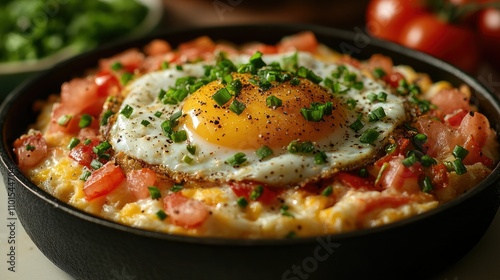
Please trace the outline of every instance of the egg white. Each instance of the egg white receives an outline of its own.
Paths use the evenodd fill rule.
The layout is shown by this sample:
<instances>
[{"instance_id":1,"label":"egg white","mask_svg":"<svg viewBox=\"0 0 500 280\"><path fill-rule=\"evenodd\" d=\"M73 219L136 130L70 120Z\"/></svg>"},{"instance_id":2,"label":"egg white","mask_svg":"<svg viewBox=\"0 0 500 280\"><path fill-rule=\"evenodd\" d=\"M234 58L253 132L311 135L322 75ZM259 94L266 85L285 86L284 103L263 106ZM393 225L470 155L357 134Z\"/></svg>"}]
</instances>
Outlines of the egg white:
<instances>
[{"instance_id":1,"label":"egg white","mask_svg":"<svg viewBox=\"0 0 500 280\"><path fill-rule=\"evenodd\" d=\"M356 73L365 86L360 91L353 88L342 94L336 95L344 105L349 98L356 100L357 104L355 108L349 111L342 127L336 129L326 138L315 143L317 150L324 151L327 156L327 162L323 164L316 164L313 155L290 154L285 147L273 150L274 154L270 157L260 161L254 150L222 147L214 145L182 125L177 126L176 130L187 130L188 142L174 143L162 132L161 123L183 107L184 102L174 105L165 105L158 98L159 90L175 86L176 79L188 76L201 77L205 74L203 66L208 62L202 62L191 64L184 64L182 71L172 67L168 69L147 74L131 82L127 89L128 93L120 108L130 106L134 109L129 118L119 113L109 132L109 141L116 152L121 152L131 157L145 162L151 165L158 165L169 174L181 173L186 176L208 181L253 180L272 185L293 185L328 174L332 174L332 170L349 169L369 160L382 148L391 132L405 120L405 108L402 100L382 84L365 76L357 69L347 66L350 72ZM323 78L330 77L331 73L337 69L338 65L318 60L308 53L298 53L299 65L309 68L317 75ZM378 139L371 144L362 144L359 139L360 135L368 129L374 129L380 133ZM246 154L247 161L240 166L234 167L224 162L239 151ZM385 110L386 117L376 122L367 122L366 114L381 106ZM358 133L347 127L354 122L360 113L365 116L363 122L365 126ZM265 63L280 62L292 54L263 55ZM368 94L383 92L387 93L387 101L373 103L367 98ZM247 62L249 57L245 55L231 57L235 64ZM191 155L186 148L188 143L197 146L196 155ZM194 159L190 164L182 160L185 155ZM151 123L145 126L140 123L145 119ZM161 118L154 115L157 111L162 112Z\"/></svg>"}]
</instances>

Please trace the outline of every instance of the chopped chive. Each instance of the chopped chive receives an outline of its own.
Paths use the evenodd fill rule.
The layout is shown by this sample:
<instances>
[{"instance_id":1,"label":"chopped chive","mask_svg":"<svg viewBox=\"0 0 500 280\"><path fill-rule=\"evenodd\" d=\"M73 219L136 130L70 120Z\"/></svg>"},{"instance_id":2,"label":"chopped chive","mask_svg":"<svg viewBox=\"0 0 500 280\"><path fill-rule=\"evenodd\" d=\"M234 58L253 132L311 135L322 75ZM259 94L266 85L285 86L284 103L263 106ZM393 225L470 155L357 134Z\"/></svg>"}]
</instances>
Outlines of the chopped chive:
<instances>
[{"instance_id":1,"label":"chopped chive","mask_svg":"<svg viewBox=\"0 0 500 280\"><path fill-rule=\"evenodd\" d=\"M424 193L428 193L432 192L433 188L432 182L430 177L426 176L425 176L422 182L422 190Z\"/></svg>"},{"instance_id":2,"label":"chopped chive","mask_svg":"<svg viewBox=\"0 0 500 280\"><path fill-rule=\"evenodd\" d=\"M376 178L374 184L377 185L382 177L383 173L390 167L390 164L388 162L384 162L378 173Z\"/></svg>"},{"instance_id":3,"label":"chopped chive","mask_svg":"<svg viewBox=\"0 0 500 280\"><path fill-rule=\"evenodd\" d=\"M315 164L320 165L318 164L323 164L327 162L327 156L325 152L321 151L314 155L314 158Z\"/></svg>"},{"instance_id":4,"label":"chopped chive","mask_svg":"<svg viewBox=\"0 0 500 280\"><path fill-rule=\"evenodd\" d=\"M91 140L87 138L86 140L85 138L84 145L88 145L92 143L92 140Z\"/></svg>"},{"instance_id":5,"label":"chopped chive","mask_svg":"<svg viewBox=\"0 0 500 280\"><path fill-rule=\"evenodd\" d=\"M420 133L418 134L417 134L413 137L414 143L424 144L427 140L428 139L426 135L421 133Z\"/></svg>"},{"instance_id":6,"label":"chopped chive","mask_svg":"<svg viewBox=\"0 0 500 280\"><path fill-rule=\"evenodd\" d=\"M302 142L296 140L292 140L287 147L288 152L293 153L291 154L302 153L312 153L314 150L314 144L311 142L310 141Z\"/></svg>"},{"instance_id":7,"label":"chopped chive","mask_svg":"<svg viewBox=\"0 0 500 280\"><path fill-rule=\"evenodd\" d=\"M456 145L453 150L452 153L455 157L455 158L463 160L468 154L469 152L468 150L459 145Z\"/></svg>"},{"instance_id":8,"label":"chopped chive","mask_svg":"<svg viewBox=\"0 0 500 280\"><path fill-rule=\"evenodd\" d=\"M395 143L390 143L392 144L388 144L385 148L385 150L386 154L390 154L394 152L396 150L397 146L397 144Z\"/></svg>"},{"instance_id":9,"label":"chopped chive","mask_svg":"<svg viewBox=\"0 0 500 280\"><path fill-rule=\"evenodd\" d=\"M161 70L164 70L169 68L169 62L165 61L163 61L160 66Z\"/></svg>"},{"instance_id":10,"label":"chopped chive","mask_svg":"<svg viewBox=\"0 0 500 280\"><path fill-rule=\"evenodd\" d=\"M83 114L80 119L79 123L79 127L81 128L85 128L91 125L93 117L91 115L87 114Z\"/></svg>"},{"instance_id":11,"label":"chopped chive","mask_svg":"<svg viewBox=\"0 0 500 280\"><path fill-rule=\"evenodd\" d=\"M68 149L70 149L70 150L77 146L80 142L80 141L77 137L73 137L73 139L72 137L68 145Z\"/></svg>"},{"instance_id":12,"label":"chopped chive","mask_svg":"<svg viewBox=\"0 0 500 280\"><path fill-rule=\"evenodd\" d=\"M373 71L373 73L374 77L379 79L385 77L386 75L385 71L381 68L375 68Z\"/></svg>"},{"instance_id":13,"label":"chopped chive","mask_svg":"<svg viewBox=\"0 0 500 280\"><path fill-rule=\"evenodd\" d=\"M300 84L300 79L296 77L294 77L290 80L290 84L294 86L296 86Z\"/></svg>"},{"instance_id":14,"label":"chopped chive","mask_svg":"<svg viewBox=\"0 0 500 280\"><path fill-rule=\"evenodd\" d=\"M353 88L357 90L361 90L365 87L364 86L363 82L359 81L355 81L352 85Z\"/></svg>"},{"instance_id":15,"label":"chopped chive","mask_svg":"<svg viewBox=\"0 0 500 280\"><path fill-rule=\"evenodd\" d=\"M168 120L166 120L162 122L161 125L162 130L167 137L170 137L173 131L173 125L172 121Z\"/></svg>"},{"instance_id":16,"label":"chopped chive","mask_svg":"<svg viewBox=\"0 0 500 280\"><path fill-rule=\"evenodd\" d=\"M127 118L131 118L130 117L133 112L133 108L129 105L128 104L120 111L120 115L121 114Z\"/></svg>"},{"instance_id":17,"label":"chopped chive","mask_svg":"<svg viewBox=\"0 0 500 280\"><path fill-rule=\"evenodd\" d=\"M25 147L26 150L29 151L33 151L37 148L36 147L30 144L27 144Z\"/></svg>"},{"instance_id":18,"label":"chopped chive","mask_svg":"<svg viewBox=\"0 0 500 280\"><path fill-rule=\"evenodd\" d=\"M58 118L57 123L61 126L66 127L69 123L72 118L72 115L63 115Z\"/></svg>"},{"instance_id":19,"label":"chopped chive","mask_svg":"<svg viewBox=\"0 0 500 280\"><path fill-rule=\"evenodd\" d=\"M174 184L170 190L171 191L175 193L180 191L185 187L181 184Z\"/></svg>"},{"instance_id":20,"label":"chopped chive","mask_svg":"<svg viewBox=\"0 0 500 280\"><path fill-rule=\"evenodd\" d=\"M257 69L261 68L265 66L266 66L266 64L262 59L262 53L259 51L258 51L252 55L249 60L249 63L254 67Z\"/></svg>"},{"instance_id":21,"label":"chopped chive","mask_svg":"<svg viewBox=\"0 0 500 280\"><path fill-rule=\"evenodd\" d=\"M231 104L230 103L229 110L230 110L236 114L239 115L245 110L246 106L243 102L241 102L236 99L234 99Z\"/></svg>"},{"instance_id":22,"label":"chopped chive","mask_svg":"<svg viewBox=\"0 0 500 280\"><path fill-rule=\"evenodd\" d=\"M161 117L162 113L163 112L157 111L154 113L154 117L155 116L159 118Z\"/></svg>"},{"instance_id":23,"label":"chopped chive","mask_svg":"<svg viewBox=\"0 0 500 280\"><path fill-rule=\"evenodd\" d=\"M242 208L245 208L248 204L248 202L246 198L242 196L243 197L239 197L237 200L237 205Z\"/></svg>"},{"instance_id":24,"label":"chopped chive","mask_svg":"<svg viewBox=\"0 0 500 280\"><path fill-rule=\"evenodd\" d=\"M272 149L267 146L262 146L262 147L255 151L256 155L260 158L258 159L263 159L273 154L273 153Z\"/></svg>"},{"instance_id":25,"label":"chopped chive","mask_svg":"<svg viewBox=\"0 0 500 280\"><path fill-rule=\"evenodd\" d=\"M232 97L232 96L226 88L221 88L223 89L218 90L212 97L216 103L220 106L222 106L228 102Z\"/></svg>"},{"instance_id":26,"label":"chopped chive","mask_svg":"<svg viewBox=\"0 0 500 280\"><path fill-rule=\"evenodd\" d=\"M111 69L114 71L117 71L122 69L123 68L123 64L122 66L121 62L117 61L115 62L111 65Z\"/></svg>"},{"instance_id":27,"label":"chopped chive","mask_svg":"<svg viewBox=\"0 0 500 280\"><path fill-rule=\"evenodd\" d=\"M236 79L236 80L231 81L227 87L226 87L230 94L234 96L238 96L240 93L242 89L242 83L240 79Z\"/></svg>"},{"instance_id":28,"label":"chopped chive","mask_svg":"<svg viewBox=\"0 0 500 280\"><path fill-rule=\"evenodd\" d=\"M369 175L368 170L366 168L362 168L358 171L358 175L363 178L367 178Z\"/></svg>"},{"instance_id":29,"label":"chopped chive","mask_svg":"<svg viewBox=\"0 0 500 280\"><path fill-rule=\"evenodd\" d=\"M167 93L164 89L160 89L160 91L158 95L158 99L162 100L166 95Z\"/></svg>"},{"instance_id":30,"label":"chopped chive","mask_svg":"<svg viewBox=\"0 0 500 280\"><path fill-rule=\"evenodd\" d=\"M128 72L123 73L120 77L120 82L122 85L126 85L127 83L133 79L133 74Z\"/></svg>"},{"instance_id":31,"label":"chopped chive","mask_svg":"<svg viewBox=\"0 0 500 280\"><path fill-rule=\"evenodd\" d=\"M374 129L367 129L360 137L360 142L366 144L372 144L379 136L379 132L378 132Z\"/></svg>"},{"instance_id":32,"label":"chopped chive","mask_svg":"<svg viewBox=\"0 0 500 280\"><path fill-rule=\"evenodd\" d=\"M113 113L110 109L106 110L103 114L102 118L100 122L101 126L107 125L108 124L109 116L110 118L113 114Z\"/></svg>"},{"instance_id":33,"label":"chopped chive","mask_svg":"<svg viewBox=\"0 0 500 280\"><path fill-rule=\"evenodd\" d=\"M146 127L151 124L150 123L148 120L143 120L142 119L141 124Z\"/></svg>"},{"instance_id":34,"label":"chopped chive","mask_svg":"<svg viewBox=\"0 0 500 280\"><path fill-rule=\"evenodd\" d=\"M452 162L453 167L457 175L461 175L466 173L467 171L466 167L465 166L460 158L458 158L453 161Z\"/></svg>"},{"instance_id":35,"label":"chopped chive","mask_svg":"<svg viewBox=\"0 0 500 280\"><path fill-rule=\"evenodd\" d=\"M407 167L410 167L415 164L418 160L414 154L410 155L412 156L406 158L402 160L403 165Z\"/></svg>"},{"instance_id":36,"label":"chopped chive","mask_svg":"<svg viewBox=\"0 0 500 280\"><path fill-rule=\"evenodd\" d=\"M180 71L184 70L183 69L182 65L177 65L175 66L176 70Z\"/></svg>"},{"instance_id":37,"label":"chopped chive","mask_svg":"<svg viewBox=\"0 0 500 280\"><path fill-rule=\"evenodd\" d=\"M80 174L79 180L85 181L89 178L92 173L88 170L84 170L81 175Z\"/></svg>"},{"instance_id":38,"label":"chopped chive","mask_svg":"<svg viewBox=\"0 0 500 280\"><path fill-rule=\"evenodd\" d=\"M286 57L283 60L283 69L286 71L293 72L297 71L298 67L298 54L296 51L293 55Z\"/></svg>"},{"instance_id":39,"label":"chopped chive","mask_svg":"<svg viewBox=\"0 0 500 280\"><path fill-rule=\"evenodd\" d=\"M230 157L231 158L226 159L225 163L226 163L234 167L238 166L247 161L245 153L239 152Z\"/></svg>"},{"instance_id":40,"label":"chopped chive","mask_svg":"<svg viewBox=\"0 0 500 280\"><path fill-rule=\"evenodd\" d=\"M347 105L347 107L350 111L351 110L355 108L357 104L357 100L353 99L354 98L350 98L346 101Z\"/></svg>"},{"instance_id":41,"label":"chopped chive","mask_svg":"<svg viewBox=\"0 0 500 280\"><path fill-rule=\"evenodd\" d=\"M196 146L191 144L188 144L186 148L188 152L192 155L194 155L196 152Z\"/></svg>"},{"instance_id":42,"label":"chopped chive","mask_svg":"<svg viewBox=\"0 0 500 280\"><path fill-rule=\"evenodd\" d=\"M349 129L350 127L353 131L357 132L363 128L364 126L364 125L361 121L362 116L363 115L359 114L355 122L349 125Z\"/></svg>"},{"instance_id":43,"label":"chopped chive","mask_svg":"<svg viewBox=\"0 0 500 280\"><path fill-rule=\"evenodd\" d=\"M193 159L194 158L189 157L188 155L184 155L182 159L182 161L188 164L192 163Z\"/></svg>"},{"instance_id":44,"label":"chopped chive","mask_svg":"<svg viewBox=\"0 0 500 280\"><path fill-rule=\"evenodd\" d=\"M157 188L159 187L154 186L150 186L148 187L147 187L151 198L153 199L157 199L161 198L161 193L159 189Z\"/></svg>"},{"instance_id":45,"label":"chopped chive","mask_svg":"<svg viewBox=\"0 0 500 280\"><path fill-rule=\"evenodd\" d=\"M300 66L296 74L300 77L305 78L316 84L319 84L323 79L315 74L313 71L303 66Z\"/></svg>"},{"instance_id":46,"label":"chopped chive","mask_svg":"<svg viewBox=\"0 0 500 280\"><path fill-rule=\"evenodd\" d=\"M99 160L95 159L93 159L90 164L90 168L91 167L95 170L96 170L102 167L103 165Z\"/></svg>"},{"instance_id":47,"label":"chopped chive","mask_svg":"<svg viewBox=\"0 0 500 280\"><path fill-rule=\"evenodd\" d=\"M274 108L276 108L282 106L282 100L273 95L266 97L266 103L267 107Z\"/></svg>"},{"instance_id":48,"label":"chopped chive","mask_svg":"<svg viewBox=\"0 0 500 280\"><path fill-rule=\"evenodd\" d=\"M171 115L169 119L172 121L176 121L178 119L182 116L182 110L180 110L176 112Z\"/></svg>"},{"instance_id":49,"label":"chopped chive","mask_svg":"<svg viewBox=\"0 0 500 280\"><path fill-rule=\"evenodd\" d=\"M429 167L438 163L437 162L435 159L428 155L423 155L420 159L421 164L425 167Z\"/></svg>"},{"instance_id":50,"label":"chopped chive","mask_svg":"<svg viewBox=\"0 0 500 280\"><path fill-rule=\"evenodd\" d=\"M381 107L379 107L377 108L368 114L369 123L370 122L374 122L380 120L386 116L386 114L383 108Z\"/></svg>"},{"instance_id":51,"label":"chopped chive","mask_svg":"<svg viewBox=\"0 0 500 280\"><path fill-rule=\"evenodd\" d=\"M283 204L280 208L280 212L283 216L292 217L293 219L294 215L292 214L288 211L289 207L290 206Z\"/></svg>"},{"instance_id":52,"label":"chopped chive","mask_svg":"<svg viewBox=\"0 0 500 280\"><path fill-rule=\"evenodd\" d=\"M156 211L156 215L160 220L164 221L162 220L165 220L168 216L164 211L160 209L157 213Z\"/></svg>"},{"instance_id":53,"label":"chopped chive","mask_svg":"<svg viewBox=\"0 0 500 280\"><path fill-rule=\"evenodd\" d=\"M370 93L366 96L368 100L372 103L376 101L377 101L377 95L374 93Z\"/></svg>"},{"instance_id":54,"label":"chopped chive","mask_svg":"<svg viewBox=\"0 0 500 280\"><path fill-rule=\"evenodd\" d=\"M104 141L93 147L93 152L98 155L102 155L103 154L108 150L112 147L111 146L109 142L105 141Z\"/></svg>"},{"instance_id":55,"label":"chopped chive","mask_svg":"<svg viewBox=\"0 0 500 280\"><path fill-rule=\"evenodd\" d=\"M170 134L170 138L176 143L182 142L187 140L187 132L185 130L181 130L179 131L173 132Z\"/></svg>"},{"instance_id":56,"label":"chopped chive","mask_svg":"<svg viewBox=\"0 0 500 280\"><path fill-rule=\"evenodd\" d=\"M264 190L263 186L259 185L256 185L252 191L251 190L250 196L249 196L251 200L257 200L262 194Z\"/></svg>"},{"instance_id":57,"label":"chopped chive","mask_svg":"<svg viewBox=\"0 0 500 280\"><path fill-rule=\"evenodd\" d=\"M330 184L330 186L328 186L322 191L322 195L325 196L330 196L333 192L333 188Z\"/></svg>"},{"instance_id":58,"label":"chopped chive","mask_svg":"<svg viewBox=\"0 0 500 280\"><path fill-rule=\"evenodd\" d=\"M385 102L387 99L387 95L388 97L387 93L383 92L381 92L377 94L377 100L381 102Z\"/></svg>"}]
</instances>

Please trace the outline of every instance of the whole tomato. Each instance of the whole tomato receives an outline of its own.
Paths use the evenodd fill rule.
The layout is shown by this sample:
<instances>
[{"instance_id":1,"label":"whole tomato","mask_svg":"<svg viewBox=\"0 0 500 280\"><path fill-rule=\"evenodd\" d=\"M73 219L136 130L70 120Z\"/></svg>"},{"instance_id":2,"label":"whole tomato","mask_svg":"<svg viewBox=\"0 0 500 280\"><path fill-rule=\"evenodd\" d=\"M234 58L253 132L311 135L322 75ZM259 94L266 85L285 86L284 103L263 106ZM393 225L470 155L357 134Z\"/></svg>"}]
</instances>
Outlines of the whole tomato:
<instances>
[{"instance_id":1,"label":"whole tomato","mask_svg":"<svg viewBox=\"0 0 500 280\"><path fill-rule=\"evenodd\" d=\"M366 21L368 30L373 36L397 42L400 34L404 25L408 20L413 18L426 12L423 4L423 0L371 0L368 5L366 15Z\"/></svg>"},{"instance_id":2,"label":"whole tomato","mask_svg":"<svg viewBox=\"0 0 500 280\"><path fill-rule=\"evenodd\" d=\"M484 56L485 60L489 62L493 66L497 69L500 69L500 9L488 8L480 12L478 19L478 27L477 25L480 40L482 48L484 52Z\"/></svg>"},{"instance_id":3,"label":"whole tomato","mask_svg":"<svg viewBox=\"0 0 500 280\"><path fill-rule=\"evenodd\" d=\"M398 42L405 46L422 51L437 57L451 63L460 68L466 71L471 72L475 71L479 60L479 49L476 37L472 29L466 26L447 23L436 16L432 14L426 14L417 17L407 22L402 30Z\"/></svg>"}]
</instances>

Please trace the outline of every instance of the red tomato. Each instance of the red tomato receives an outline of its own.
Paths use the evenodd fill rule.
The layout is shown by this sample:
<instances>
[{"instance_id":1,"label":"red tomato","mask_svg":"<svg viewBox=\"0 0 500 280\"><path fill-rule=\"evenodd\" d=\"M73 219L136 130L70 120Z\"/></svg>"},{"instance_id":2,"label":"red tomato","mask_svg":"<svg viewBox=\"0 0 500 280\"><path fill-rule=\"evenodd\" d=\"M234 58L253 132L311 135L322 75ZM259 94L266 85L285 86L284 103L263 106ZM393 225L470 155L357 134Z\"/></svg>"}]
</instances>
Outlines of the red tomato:
<instances>
[{"instance_id":1,"label":"red tomato","mask_svg":"<svg viewBox=\"0 0 500 280\"><path fill-rule=\"evenodd\" d=\"M139 51L140 50L134 49L129 49L112 57L100 60L99 65L101 70L109 73L113 72L112 65L118 62L122 65L122 69L128 72L133 73L135 69L136 69L141 65L144 60L144 54Z\"/></svg>"},{"instance_id":2,"label":"red tomato","mask_svg":"<svg viewBox=\"0 0 500 280\"><path fill-rule=\"evenodd\" d=\"M299 33L283 38L277 45L277 49L279 53L282 53L295 50L308 52L315 53L319 44L314 34L310 31L307 31Z\"/></svg>"},{"instance_id":3,"label":"red tomato","mask_svg":"<svg viewBox=\"0 0 500 280\"><path fill-rule=\"evenodd\" d=\"M83 112L85 108L86 108L93 104L98 97L97 86L93 79L75 78L70 81L63 84L61 88L61 102L65 107L70 108L74 115Z\"/></svg>"},{"instance_id":4,"label":"red tomato","mask_svg":"<svg viewBox=\"0 0 500 280\"><path fill-rule=\"evenodd\" d=\"M446 188L449 184L448 173L446 166L442 163L434 165L431 166L431 171L432 177L431 175L432 185L435 190L436 189Z\"/></svg>"},{"instance_id":5,"label":"red tomato","mask_svg":"<svg viewBox=\"0 0 500 280\"><path fill-rule=\"evenodd\" d=\"M465 71L472 72L476 69L479 57L479 48L477 43L477 39L471 29L465 26L453 25L440 20L437 16L430 14L424 14L409 21L405 24L398 40L402 45L425 52L455 65Z\"/></svg>"},{"instance_id":6,"label":"red tomato","mask_svg":"<svg viewBox=\"0 0 500 280\"><path fill-rule=\"evenodd\" d=\"M171 46L167 41L159 39L157 39L152 41L149 44L144 47L144 52L145 52L147 56L153 56L165 54L173 50Z\"/></svg>"},{"instance_id":7,"label":"red tomato","mask_svg":"<svg viewBox=\"0 0 500 280\"><path fill-rule=\"evenodd\" d=\"M263 186L263 192L257 200L262 203L268 205L276 202L277 198L277 193L269 188L263 185L256 182L233 182L230 186L234 193L239 197L244 197L248 200L250 200L250 196L251 192L255 189L255 187L259 185Z\"/></svg>"},{"instance_id":8,"label":"red tomato","mask_svg":"<svg viewBox=\"0 0 500 280\"><path fill-rule=\"evenodd\" d=\"M493 66L500 71L500 9L489 8L480 12L478 19L478 27L479 35L486 62L487 61Z\"/></svg>"},{"instance_id":9,"label":"red tomato","mask_svg":"<svg viewBox=\"0 0 500 280\"><path fill-rule=\"evenodd\" d=\"M119 81L114 74L109 73L109 72L102 71L97 74L95 78L95 82L98 88L97 87L97 92L98 96L105 97L106 97L110 95L116 95L121 88L120 82Z\"/></svg>"},{"instance_id":10,"label":"red tomato","mask_svg":"<svg viewBox=\"0 0 500 280\"><path fill-rule=\"evenodd\" d=\"M18 165L21 169L33 167L40 163L48 154L46 141L43 137L41 133L35 133L37 134L25 135L22 136L14 142L14 153L17 155Z\"/></svg>"},{"instance_id":11,"label":"red tomato","mask_svg":"<svg viewBox=\"0 0 500 280\"><path fill-rule=\"evenodd\" d=\"M400 190L404 190L413 193L420 191L420 187L418 183L418 178L423 172L422 166L418 162L410 167L406 167L402 162L404 156L400 156L395 158L388 162L389 164L383 172L376 186L381 189L386 189L390 188Z\"/></svg>"},{"instance_id":12,"label":"red tomato","mask_svg":"<svg viewBox=\"0 0 500 280\"><path fill-rule=\"evenodd\" d=\"M134 170L126 174L127 184L128 188L137 199L142 199L150 197L149 191L147 187L154 186L157 178L157 174L149 168L143 168L139 170Z\"/></svg>"},{"instance_id":13,"label":"red tomato","mask_svg":"<svg viewBox=\"0 0 500 280\"><path fill-rule=\"evenodd\" d=\"M71 158L80 164L90 169L90 165L92 161L93 160L98 158L97 154L93 152L93 148L99 144L101 142L97 139L93 139L90 144L85 144L81 142L70 151L69 156Z\"/></svg>"},{"instance_id":14,"label":"red tomato","mask_svg":"<svg viewBox=\"0 0 500 280\"><path fill-rule=\"evenodd\" d=\"M397 42L404 26L406 22L424 13L425 9L422 0L373 0L369 2L366 13L366 21L368 30L373 36Z\"/></svg>"},{"instance_id":15,"label":"red tomato","mask_svg":"<svg viewBox=\"0 0 500 280\"><path fill-rule=\"evenodd\" d=\"M179 57L177 58L178 62L194 61L200 59L205 60L213 56L213 52L215 48L215 43L207 36L201 36L191 41L183 43L178 46L179 53Z\"/></svg>"},{"instance_id":16,"label":"red tomato","mask_svg":"<svg viewBox=\"0 0 500 280\"><path fill-rule=\"evenodd\" d=\"M383 79L387 84L393 88L397 88L399 85L400 81L405 79L405 78L401 73L397 72L393 72L388 75L384 76Z\"/></svg>"},{"instance_id":17,"label":"red tomato","mask_svg":"<svg viewBox=\"0 0 500 280\"><path fill-rule=\"evenodd\" d=\"M371 190L375 189L374 185L374 181L373 178L364 178L351 174L347 172L338 172L335 176L342 184L354 189L364 189Z\"/></svg>"},{"instance_id":18,"label":"red tomato","mask_svg":"<svg viewBox=\"0 0 500 280\"><path fill-rule=\"evenodd\" d=\"M380 54L373 54L368 61L368 65L367 66L369 71L371 72L376 69L378 68L383 70L388 76L392 73L393 63L391 58Z\"/></svg>"},{"instance_id":19,"label":"red tomato","mask_svg":"<svg viewBox=\"0 0 500 280\"><path fill-rule=\"evenodd\" d=\"M467 139L463 145L464 148L469 152L467 156L464 158L463 163L468 165L480 162L487 166L491 167L492 166L494 161L491 159L485 156L482 152L482 146L474 139L478 138L473 135L468 135Z\"/></svg>"},{"instance_id":20,"label":"red tomato","mask_svg":"<svg viewBox=\"0 0 500 280\"><path fill-rule=\"evenodd\" d=\"M190 228L198 226L202 224L207 219L209 215L209 211L206 205L201 202L197 200L185 197L180 193L174 193L167 196L163 198L163 204L165 212L176 225L185 227Z\"/></svg>"},{"instance_id":21,"label":"red tomato","mask_svg":"<svg viewBox=\"0 0 500 280\"><path fill-rule=\"evenodd\" d=\"M465 94L457 89L445 89L440 91L434 96L430 100L431 103L437 106L437 117L442 119L445 115L452 114L459 110L462 110L467 112L470 110L469 99Z\"/></svg>"},{"instance_id":22,"label":"red tomato","mask_svg":"<svg viewBox=\"0 0 500 280\"><path fill-rule=\"evenodd\" d=\"M87 180L84 184L84 188L85 198L90 201L95 198L105 195L109 193L113 190L124 180L125 176L121 168L110 161L103 166L99 169L94 172Z\"/></svg>"}]
</instances>

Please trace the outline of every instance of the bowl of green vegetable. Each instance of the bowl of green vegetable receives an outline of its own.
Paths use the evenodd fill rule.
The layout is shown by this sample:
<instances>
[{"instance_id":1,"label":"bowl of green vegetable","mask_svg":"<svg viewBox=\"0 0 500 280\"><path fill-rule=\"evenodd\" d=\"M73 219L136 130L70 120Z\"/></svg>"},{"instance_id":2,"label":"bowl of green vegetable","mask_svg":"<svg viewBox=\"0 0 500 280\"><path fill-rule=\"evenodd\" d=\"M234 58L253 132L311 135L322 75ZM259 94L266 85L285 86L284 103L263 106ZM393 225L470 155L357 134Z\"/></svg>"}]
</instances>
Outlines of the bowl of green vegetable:
<instances>
[{"instance_id":1,"label":"bowl of green vegetable","mask_svg":"<svg viewBox=\"0 0 500 280\"><path fill-rule=\"evenodd\" d=\"M156 27L163 14L162 0L89 0L85 1L71 0L29 0L23 1L7 0L0 7L0 17L2 21L0 28L0 102L17 85L34 74L47 69L59 62L77 54L93 49L98 46L113 41L126 40L149 33Z\"/></svg>"}]
</instances>

